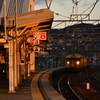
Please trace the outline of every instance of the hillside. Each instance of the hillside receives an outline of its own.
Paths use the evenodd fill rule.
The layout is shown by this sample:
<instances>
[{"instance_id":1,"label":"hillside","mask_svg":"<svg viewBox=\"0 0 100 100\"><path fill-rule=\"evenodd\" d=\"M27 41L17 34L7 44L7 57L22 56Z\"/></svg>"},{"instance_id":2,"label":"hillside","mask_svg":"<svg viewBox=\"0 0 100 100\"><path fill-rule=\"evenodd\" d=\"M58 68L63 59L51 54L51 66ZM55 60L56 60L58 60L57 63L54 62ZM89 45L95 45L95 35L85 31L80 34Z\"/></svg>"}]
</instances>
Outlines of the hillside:
<instances>
[{"instance_id":1,"label":"hillside","mask_svg":"<svg viewBox=\"0 0 100 100\"><path fill-rule=\"evenodd\" d=\"M100 24L95 25L91 24L81 23L83 24L72 25L74 26L69 26L65 28L61 29L51 29L50 31L50 35L53 39L52 45L53 43L54 47L55 45L59 47L61 47L61 45L66 48L66 50L70 52L70 51L74 52L78 51L76 52L80 51L84 52L86 51L90 52L90 51L94 53L96 52L100 52Z\"/></svg>"}]
</instances>

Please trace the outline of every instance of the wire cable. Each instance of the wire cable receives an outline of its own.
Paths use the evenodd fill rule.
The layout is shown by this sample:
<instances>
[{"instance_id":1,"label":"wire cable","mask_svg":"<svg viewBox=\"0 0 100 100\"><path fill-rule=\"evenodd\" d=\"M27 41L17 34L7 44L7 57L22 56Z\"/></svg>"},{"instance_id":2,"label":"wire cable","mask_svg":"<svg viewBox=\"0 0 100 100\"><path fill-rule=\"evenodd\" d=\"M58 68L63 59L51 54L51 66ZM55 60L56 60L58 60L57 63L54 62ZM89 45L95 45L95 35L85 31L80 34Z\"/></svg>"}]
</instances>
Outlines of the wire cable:
<instances>
[{"instance_id":1,"label":"wire cable","mask_svg":"<svg viewBox=\"0 0 100 100\"><path fill-rule=\"evenodd\" d=\"M99 0L95 0L97 1L93 4L94 6L93 7L89 13L84 19L88 17L92 12Z\"/></svg>"}]
</instances>

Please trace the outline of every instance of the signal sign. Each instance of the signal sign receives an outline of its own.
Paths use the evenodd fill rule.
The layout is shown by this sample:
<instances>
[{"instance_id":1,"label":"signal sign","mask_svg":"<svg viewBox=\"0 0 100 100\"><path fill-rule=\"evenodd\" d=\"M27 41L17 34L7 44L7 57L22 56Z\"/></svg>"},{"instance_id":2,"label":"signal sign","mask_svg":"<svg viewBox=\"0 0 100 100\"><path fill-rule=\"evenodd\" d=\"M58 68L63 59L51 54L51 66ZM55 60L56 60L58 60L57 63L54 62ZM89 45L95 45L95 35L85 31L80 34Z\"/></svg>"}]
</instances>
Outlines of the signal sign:
<instances>
[{"instance_id":1,"label":"signal sign","mask_svg":"<svg viewBox=\"0 0 100 100\"><path fill-rule=\"evenodd\" d=\"M32 37L30 37L26 40L30 43L33 43L34 42L34 38Z\"/></svg>"},{"instance_id":2,"label":"signal sign","mask_svg":"<svg viewBox=\"0 0 100 100\"><path fill-rule=\"evenodd\" d=\"M46 36L47 38L46 33L47 32L35 32L34 35L34 41L35 39L46 40Z\"/></svg>"},{"instance_id":3,"label":"signal sign","mask_svg":"<svg viewBox=\"0 0 100 100\"><path fill-rule=\"evenodd\" d=\"M46 32L40 32L40 40L46 40Z\"/></svg>"}]
</instances>

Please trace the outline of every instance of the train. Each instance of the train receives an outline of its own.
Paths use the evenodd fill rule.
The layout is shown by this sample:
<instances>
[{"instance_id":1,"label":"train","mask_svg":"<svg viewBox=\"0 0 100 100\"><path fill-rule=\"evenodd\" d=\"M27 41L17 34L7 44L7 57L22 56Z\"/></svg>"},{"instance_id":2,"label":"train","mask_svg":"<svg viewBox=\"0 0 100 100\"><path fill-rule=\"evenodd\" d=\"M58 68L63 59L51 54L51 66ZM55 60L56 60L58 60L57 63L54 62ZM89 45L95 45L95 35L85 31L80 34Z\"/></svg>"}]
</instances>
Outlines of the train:
<instances>
[{"instance_id":1,"label":"train","mask_svg":"<svg viewBox=\"0 0 100 100\"><path fill-rule=\"evenodd\" d=\"M89 59L85 56L81 54L74 54L70 55L67 55L66 58L66 67L68 71L82 71L82 70L87 68L89 64Z\"/></svg>"}]
</instances>

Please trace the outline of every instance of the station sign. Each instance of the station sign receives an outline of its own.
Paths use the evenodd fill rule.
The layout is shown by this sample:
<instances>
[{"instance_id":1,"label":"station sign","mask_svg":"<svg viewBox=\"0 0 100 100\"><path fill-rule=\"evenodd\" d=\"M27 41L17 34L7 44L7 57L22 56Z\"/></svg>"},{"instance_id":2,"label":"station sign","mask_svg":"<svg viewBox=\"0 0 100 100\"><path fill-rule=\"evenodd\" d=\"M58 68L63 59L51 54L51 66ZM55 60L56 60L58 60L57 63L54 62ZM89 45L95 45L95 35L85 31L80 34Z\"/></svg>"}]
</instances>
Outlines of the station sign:
<instances>
[{"instance_id":1,"label":"station sign","mask_svg":"<svg viewBox=\"0 0 100 100\"><path fill-rule=\"evenodd\" d=\"M33 43L34 42L34 38L32 37L30 37L26 40L30 43Z\"/></svg>"},{"instance_id":2,"label":"station sign","mask_svg":"<svg viewBox=\"0 0 100 100\"><path fill-rule=\"evenodd\" d=\"M30 41L31 43L34 42L34 38L32 37L30 37Z\"/></svg>"},{"instance_id":3,"label":"station sign","mask_svg":"<svg viewBox=\"0 0 100 100\"><path fill-rule=\"evenodd\" d=\"M46 37L46 32L41 32L40 35L40 40L46 40L47 38L46 39L47 35Z\"/></svg>"},{"instance_id":4,"label":"station sign","mask_svg":"<svg viewBox=\"0 0 100 100\"><path fill-rule=\"evenodd\" d=\"M35 32L34 35L34 40L37 39L42 40L46 40L47 38L46 32Z\"/></svg>"},{"instance_id":5,"label":"station sign","mask_svg":"<svg viewBox=\"0 0 100 100\"><path fill-rule=\"evenodd\" d=\"M32 37L30 37L27 39L28 43L33 43L35 45L39 45L40 43L40 39L35 39Z\"/></svg>"}]
</instances>

